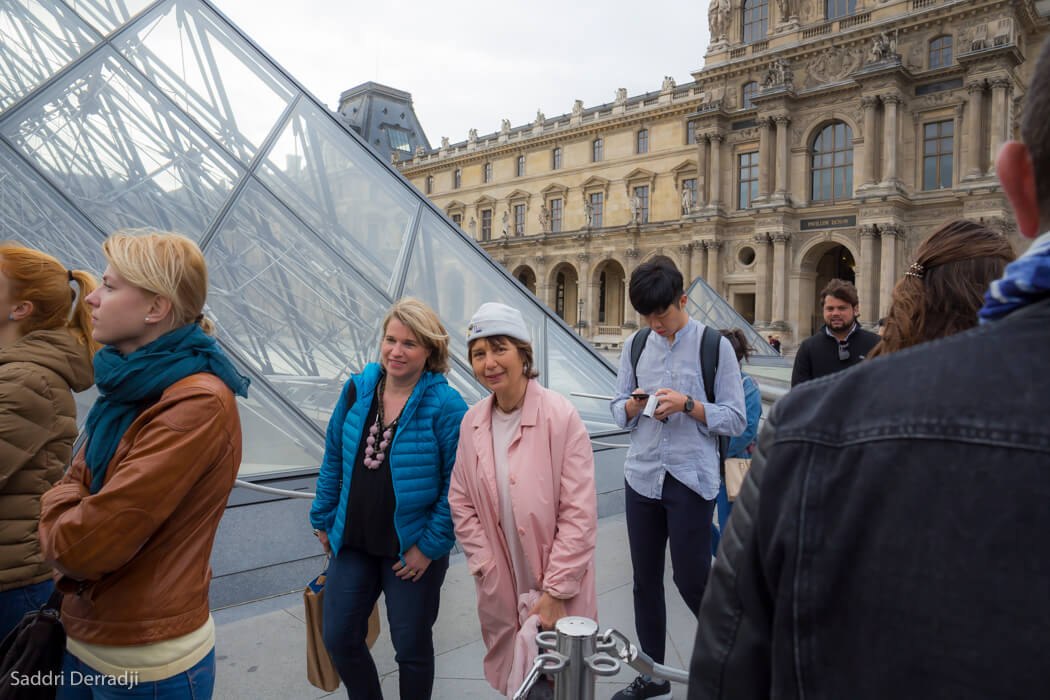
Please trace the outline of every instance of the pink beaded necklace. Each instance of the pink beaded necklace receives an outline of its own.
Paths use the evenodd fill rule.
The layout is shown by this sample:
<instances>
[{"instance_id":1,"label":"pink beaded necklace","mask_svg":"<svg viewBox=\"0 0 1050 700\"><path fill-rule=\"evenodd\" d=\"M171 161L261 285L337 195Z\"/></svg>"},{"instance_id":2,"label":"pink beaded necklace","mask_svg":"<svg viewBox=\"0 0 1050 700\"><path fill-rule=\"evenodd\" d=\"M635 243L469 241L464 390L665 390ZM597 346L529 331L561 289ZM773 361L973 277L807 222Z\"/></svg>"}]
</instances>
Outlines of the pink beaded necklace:
<instances>
[{"instance_id":1,"label":"pink beaded necklace","mask_svg":"<svg viewBox=\"0 0 1050 700\"><path fill-rule=\"evenodd\" d=\"M392 422L384 427L384 399L386 375L379 382L377 393L378 398L376 421L369 427L369 434L366 439L366 446L364 460L365 466L371 470L378 469L385 459L394 431L404 409L404 406Z\"/></svg>"}]
</instances>

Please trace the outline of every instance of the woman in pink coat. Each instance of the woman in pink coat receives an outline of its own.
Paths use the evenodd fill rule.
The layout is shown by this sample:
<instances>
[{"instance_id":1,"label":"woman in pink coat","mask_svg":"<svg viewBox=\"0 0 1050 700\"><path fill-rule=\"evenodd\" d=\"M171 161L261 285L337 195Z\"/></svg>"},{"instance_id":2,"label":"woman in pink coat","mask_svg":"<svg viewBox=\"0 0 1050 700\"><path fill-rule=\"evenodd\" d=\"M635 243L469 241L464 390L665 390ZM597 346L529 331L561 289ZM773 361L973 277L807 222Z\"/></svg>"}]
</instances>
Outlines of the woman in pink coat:
<instances>
[{"instance_id":1,"label":"woman in pink coat","mask_svg":"<svg viewBox=\"0 0 1050 700\"><path fill-rule=\"evenodd\" d=\"M457 538L465 552L470 572L475 576L482 635L487 648L484 664L486 680L501 693L514 693L535 653L535 645L523 655L521 639L534 637L537 623L548 630L564 615L597 617L594 565L597 521L593 455L588 434L575 408L566 399L536 382L530 335L520 312L502 304L486 303L475 313L468 330L468 356L477 379L494 394L469 409L461 424L458 451L448 496Z\"/></svg>"}]
</instances>

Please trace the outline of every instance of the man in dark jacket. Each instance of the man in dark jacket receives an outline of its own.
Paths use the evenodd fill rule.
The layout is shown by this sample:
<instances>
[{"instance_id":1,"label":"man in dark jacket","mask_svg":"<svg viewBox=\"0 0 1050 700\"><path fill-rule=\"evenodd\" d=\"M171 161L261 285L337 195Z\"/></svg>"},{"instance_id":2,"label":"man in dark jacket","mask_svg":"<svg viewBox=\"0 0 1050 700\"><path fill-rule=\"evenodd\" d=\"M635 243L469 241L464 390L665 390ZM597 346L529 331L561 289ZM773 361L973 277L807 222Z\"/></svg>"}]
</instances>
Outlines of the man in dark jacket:
<instances>
[{"instance_id":1,"label":"man in dark jacket","mask_svg":"<svg viewBox=\"0 0 1050 700\"><path fill-rule=\"evenodd\" d=\"M791 383L793 387L803 382L846 369L860 362L880 340L877 335L861 328L858 321L859 303L856 289L852 283L839 279L832 279L821 292L820 299L825 325L801 344L795 358Z\"/></svg>"},{"instance_id":2,"label":"man in dark jacket","mask_svg":"<svg viewBox=\"0 0 1050 700\"><path fill-rule=\"evenodd\" d=\"M753 462L735 506L702 603L690 674L689 700L713 698L783 698L881 700L887 698L964 699L1045 697L1050 681L1050 448L1044 403L1050 390L1046 348L1050 343L1050 233L1045 233L990 287L977 329L869 361L852 370L806 384L779 401L761 432ZM1050 48L1048 41L1032 74L1020 128L1025 143L1010 142L1001 149L996 169L1023 235L1031 238L1050 228Z\"/></svg>"}]
</instances>

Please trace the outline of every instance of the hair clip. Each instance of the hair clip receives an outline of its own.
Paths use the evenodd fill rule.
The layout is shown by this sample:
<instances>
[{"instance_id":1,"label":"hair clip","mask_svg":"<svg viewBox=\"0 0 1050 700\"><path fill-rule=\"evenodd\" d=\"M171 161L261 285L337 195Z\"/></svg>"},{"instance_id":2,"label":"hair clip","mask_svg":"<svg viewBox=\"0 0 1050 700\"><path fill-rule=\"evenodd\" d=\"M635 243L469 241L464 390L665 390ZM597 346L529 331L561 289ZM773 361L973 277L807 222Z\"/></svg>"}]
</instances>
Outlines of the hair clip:
<instances>
[{"instance_id":1,"label":"hair clip","mask_svg":"<svg viewBox=\"0 0 1050 700\"><path fill-rule=\"evenodd\" d=\"M74 274L72 270L67 270L68 279L69 283L74 281Z\"/></svg>"},{"instance_id":2,"label":"hair clip","mask_svg":"<svg viewBox=\"0 0 1050 700\"><path fill-rule=\"evenodd\" d=\"M904 274L907 276L911 276L920 279L924 278L925 267L921 264L917 262L913 262L909 267L908 271Z\"/></svg>"},{"instance_id":3,"label":"hair clip","mask_svg":"<svg viewBox=\"0 0 1050 700\"><path fill-rule=\"evenodd\" d=\"M204 320L204 313L200 314L195 318L195 322L199 324L200 323Z\"/></svg>"}]
</instances>

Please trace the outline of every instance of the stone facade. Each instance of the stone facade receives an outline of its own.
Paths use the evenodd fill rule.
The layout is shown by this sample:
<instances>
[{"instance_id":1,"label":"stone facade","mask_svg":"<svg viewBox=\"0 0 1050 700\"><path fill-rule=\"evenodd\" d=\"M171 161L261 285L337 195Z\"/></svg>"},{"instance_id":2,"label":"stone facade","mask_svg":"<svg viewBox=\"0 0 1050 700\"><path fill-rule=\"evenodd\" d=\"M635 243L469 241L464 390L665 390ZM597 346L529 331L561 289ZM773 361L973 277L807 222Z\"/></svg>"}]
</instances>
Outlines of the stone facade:
<instances>
[{"instance_id":1,"label":"stone facade","mask_svg":"<svg viewBox=\"0 0 1050 700\"><path fill-rule=\"evenodd\" d=\"M1000 144L1014 136L1033 57L1048 34L1048 24L1030 0L857 0L852 9L847 0L768 0L766 26L743 23L763 8L752 0L712 0L710 14L712 37L704 65L685 86L665 77L659 91L630 97L620 88L610 103L586 109L578 100L570 113L514 128L506 119L498 132L450 144L401 163L402 173L540 298L593 341L617 342L640 321L627 302L626 281L637 264L656 253L673 257L689 280L701 276L759 329L778 332L789 349L820 325L817 294L828 278L853 278L860 292L862 319L871 324L887 310L893 285L906 268L916 245L944 222L960 217L982 220L1004 232L1019 250L1024 247L994 173L994 157ZM844 16L826 20L829 7L846 7Z\"/></svg>"}]
</instances>

